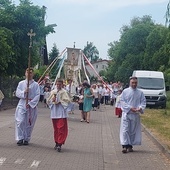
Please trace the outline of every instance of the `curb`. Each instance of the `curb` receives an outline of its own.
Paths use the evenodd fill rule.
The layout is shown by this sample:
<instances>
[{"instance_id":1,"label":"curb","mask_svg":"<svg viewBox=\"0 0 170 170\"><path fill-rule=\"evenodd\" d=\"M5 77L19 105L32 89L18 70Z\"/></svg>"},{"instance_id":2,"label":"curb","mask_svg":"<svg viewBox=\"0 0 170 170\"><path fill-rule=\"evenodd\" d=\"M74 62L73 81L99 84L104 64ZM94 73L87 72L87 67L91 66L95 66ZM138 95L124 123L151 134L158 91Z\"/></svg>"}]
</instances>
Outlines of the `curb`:
<instances>
[{"instance_id":1,"label":"curb","mask_svg":"<svg viewBox=\"0 0 170 170\"><path fill-rule=\"evenodd\" d=\"M156 139L154 135L153 137L153 135L142 123L142 127L144 132L149 138L149 139L153 140L152 141L160 150L169 160L170 158L170 151L167 146L162 144L157 138Z\"/></svg>"}]
</instances>

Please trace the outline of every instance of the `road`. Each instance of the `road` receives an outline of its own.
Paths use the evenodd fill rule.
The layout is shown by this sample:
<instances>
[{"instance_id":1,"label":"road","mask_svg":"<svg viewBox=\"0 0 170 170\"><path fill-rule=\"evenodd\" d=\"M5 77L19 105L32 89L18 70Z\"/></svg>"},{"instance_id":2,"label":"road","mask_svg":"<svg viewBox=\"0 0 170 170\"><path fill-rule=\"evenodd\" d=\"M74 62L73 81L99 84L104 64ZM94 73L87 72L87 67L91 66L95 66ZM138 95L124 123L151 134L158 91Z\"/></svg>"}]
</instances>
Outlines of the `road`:
<instances>
[{"instance_id":1,"label":"road","mask_svg":"<svg viewBox=\"0 0 170 170\"><path fill-rule=\"evenodd\" d=\"M90 125L84 122L80 122L80 112L76 109L74 114L70 116L68 121L69 127L69 134L66 142L62 149L61 153L56 152L53 148L54 147L52 123L50 117L50 111L47 107L45 109L41 103L39 105L39 115L32 135L32 139L29 146L17 146L14 137L14 115L15 109L8 110L0 112L0 170L23 170L27 169L50 170L142 170L146 169L151 170L170 170L170 163L167 159L153 143L143 132L143 142L141 146L134 147L134 152L132 153L122 154L121 149L122 149L119 142L119 133L120 119L115 116L113 112L114 108L113 106L102 106L101 110L91 112L91 120Z\"/></svg>"}]
</instances>

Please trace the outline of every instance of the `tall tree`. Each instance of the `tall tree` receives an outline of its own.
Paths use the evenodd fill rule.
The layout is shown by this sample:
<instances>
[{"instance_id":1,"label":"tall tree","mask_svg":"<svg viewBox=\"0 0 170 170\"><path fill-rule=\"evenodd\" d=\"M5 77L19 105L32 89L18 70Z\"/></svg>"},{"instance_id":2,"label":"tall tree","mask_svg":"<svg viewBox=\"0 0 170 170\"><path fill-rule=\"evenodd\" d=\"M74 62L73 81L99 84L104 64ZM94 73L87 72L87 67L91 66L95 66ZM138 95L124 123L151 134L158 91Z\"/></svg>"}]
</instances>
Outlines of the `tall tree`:
<instances>
[{"instance_id":1,"label":"tall tree","mask_svg":"<svg viewBox=\"0 0 170 170\"><path fill-rule=\"evenodd\" d=\"M4 27L12 32L12 38L11 45L12 43L14 44L12 48L13 52L12 56L13 60L9 61L7 70L8 74L15 74L19 76L21 76L27 66L28 51L29 45L29 38L26 34L31 30L29 29L33 29L36 34L34 38L33 48L32 53L32 58L31 65L34 66L37 64L40 59L39 48L44 45L44 37L50 33L51 33L55 32L52 26L45 26L44 24L43 15L45 12L43 8L38 6L33 5L30 0L20 0L20 5L16 6L9 0L2 0L4 1L0 1L0 27Z\"/></svg>"},{"instance_id":2,"label":"tall tree","mask_svg":"<svg viewBox=\"0 0 170 170\"><path fill-rule=\"evenodd\" d=\"M164 72L166 81L170 86L170 68L169 70L170 64L170 33L168 28L162 25L155 24L152 20L150 16L145 16L141 18L136 17L131 20L130 25L123 26L121 30L121 36L119 41L111 43L109 43L109 47L108 53L112 61L107 70L106 71L105 76L109 79L120 80L126 83L128 79L132 74L133 70L155 70L155 71L159 70Z\"/></svg>"},{"instance_id":3,"label":"tall tree","mask_svg":"<svg viewBox=\"0 0 170 170\"><path fill-rule=\"evenodd\" d=\"M49 63L51 63L55 58L59 56L59 49L57 47L56 43L54 43L52 48L49 54ZM55 78L58 70L60 68L58 67L61 60L62 59L58 59L56 63L51 71L50 76L51 74L51 78Z\"/></svg>"},{"instance_id":4,"label":"tall tree","mask_svg":"<svg viewBox=\"0 0 170 170\"><path fill-rule=\"evenodd\" d=\"M169 31L166 27L159 25L155 25L154 27L147 38L146 43L145 53L144 57L143 64L144 69L153 70L158 70L161 66L162 65L167 65L168 63L169 58L169 54L168 50L166 50L168 46L168 37Z\"/></svg>"},{"instance_id":5,"label":"tall tree","mask_svg":"<svg viewBox=\"0 0 170 170\"><path fill-rule=\"evenodd\" d=\"M13 47L14 43L12 37L12 32L10 30L3 27L0 27L0 76L2 76L2 73L7 74L6 69L8 68L8 64L9 62L13 62L13 57L12 59L13 53Z\"/></svg>"},{"instance_id":6,"label":"tall tree","mask_svg":"<svg viewBox=\"0 0 170 170\"><path fill-rule=\"evenodd\" d=\"M99 52L96 47L97 46L94 46L92 42L88 43L87 41L87 44L84 48L83 52L91 62L97 61L99 58Z\"/></svg>"},{"instance_id":7,"label":"tall tree","mask_svg":"<svg viewBox=\"0 0 170 170\"><path fill-rule=\"evenodd\" d=\"M108 70L112 69L113 70L108 72L108 77L110 78L111 77L115 79L116 80L120 80L124 82L126 82L131 75L133 71L134 70L139 69L143 69L143 61L146 45L146 41L148 36L152 30L154 26L154 24L150 16L145 16L141 18L136 17L132 19L129 26L123 26L121 30L121 36L119 41L115 42L109 44L110 47L108 51L108 54L113 61L111 65L110 64Z\"/></svg>"},{"instance_id":8,"label":"tall tree","mask_svg":"<svg viewBox=\"0 0 170 170\"><path fill-rule=\"evenodd\" d=\"M59 53L59 49L57 47L56 43L54 43L52 48L49 54L49 63L51 63L57 56L58 58Z\"/></svg>"}]
</instances>

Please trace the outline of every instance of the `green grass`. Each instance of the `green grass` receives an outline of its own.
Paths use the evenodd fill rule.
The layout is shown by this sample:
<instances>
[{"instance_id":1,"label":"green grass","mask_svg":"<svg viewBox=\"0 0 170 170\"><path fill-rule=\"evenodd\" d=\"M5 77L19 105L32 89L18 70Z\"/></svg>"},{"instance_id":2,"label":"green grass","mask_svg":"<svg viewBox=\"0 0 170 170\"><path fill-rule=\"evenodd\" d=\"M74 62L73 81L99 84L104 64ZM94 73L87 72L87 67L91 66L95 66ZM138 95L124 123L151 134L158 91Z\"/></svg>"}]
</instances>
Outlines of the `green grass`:
<instances>
[{"instance_id":1,"label":"green grass","mask_svg":"<svg viewBox=\"0 0 170 170\"><path fill-rule=\"evenodd\" d=\"M167 108L165 109L146 109L145 114L142 115L141 118L143 124L150 130L153 135L165 145L167 145L170 150L170 91L168 92L167 93Z\"/></svg>"},{"instance_id":2,"label":"green grass","mask_svg":"<svg viewBox=\"0 0 170 170\"><path fill-rule=\"evenodd\" d=\"M167 94L167 110L170 110L170 91L168 91Z\"/></svg>"}]
</instances>

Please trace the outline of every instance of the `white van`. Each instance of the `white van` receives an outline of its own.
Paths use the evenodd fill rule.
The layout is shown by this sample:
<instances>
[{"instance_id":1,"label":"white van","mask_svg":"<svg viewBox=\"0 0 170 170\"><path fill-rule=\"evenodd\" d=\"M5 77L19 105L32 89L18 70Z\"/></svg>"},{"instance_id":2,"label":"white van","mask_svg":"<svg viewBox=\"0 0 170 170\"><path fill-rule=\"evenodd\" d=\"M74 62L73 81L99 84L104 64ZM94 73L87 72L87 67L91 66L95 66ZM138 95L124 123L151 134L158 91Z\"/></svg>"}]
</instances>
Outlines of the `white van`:
<instances>
[{"instance_id":1,"label":"white van","mask_svg":"<svg viewBox=\"0 0 170 170\"><path fill-rule=\"evenodd\" d=\"M166 106L166 92L164 76L162 72L156 71L150 71L138 70L134 70L132 76L138 77L138 88L143 91L144 94L146 98L146 102L147 106L151 107L153 106L165 108Z\"/></svg>"}]
</instances>

